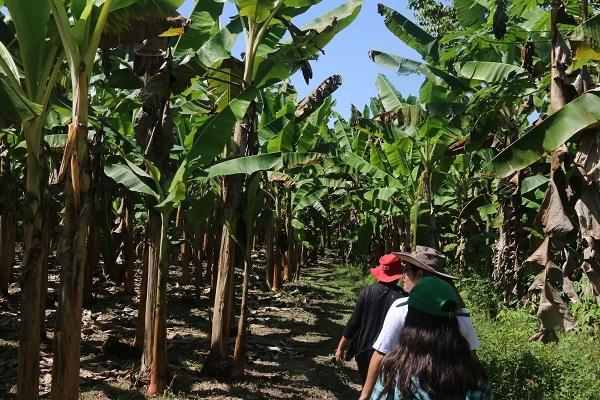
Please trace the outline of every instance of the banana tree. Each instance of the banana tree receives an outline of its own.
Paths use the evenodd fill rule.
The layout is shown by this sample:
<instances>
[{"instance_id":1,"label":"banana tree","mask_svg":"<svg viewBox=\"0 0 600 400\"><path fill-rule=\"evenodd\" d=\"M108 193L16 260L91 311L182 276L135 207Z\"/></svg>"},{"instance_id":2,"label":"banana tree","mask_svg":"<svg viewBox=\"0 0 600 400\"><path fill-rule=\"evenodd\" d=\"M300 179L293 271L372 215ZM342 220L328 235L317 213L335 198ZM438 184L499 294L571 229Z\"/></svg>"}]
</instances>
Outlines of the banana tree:
<instances>
[{"instance_id":1,"label":"banana tree","mask_svg":"<svg viewBox=\"0 0 600 400\"><path fill-rule=\"evenodd\" d=\"M89 105L88 100L89 84L98 47L103 36L103 32L109 20L109 14L116 15L127 11L127 7L146 7L173 10L182 2L114 2L109 0L99 3L92 1L66 2L59 0L48 0L62 44L69 67L72 90L72 120L69 125L67 141L57 180L65 182L65 214L62 237L59 246L62 260L61 281L61 294L58 311L57 332L55 336L55 353L53 367L51 399L73 399L77 397L79 364L82 289L87 251L87 230L91 213L89 195L91 180L88 170L88 121Z\"/></svg>"},{"instance_id":2,"label":"banana tree","mask_svg":"<svg viewBox=\"0 0 600 400\"><path fill-rule=\"evenodd\" d=\"M286 79L309 60L315 58L316 54L332 39L334 35L353 21L361 7L363 0L351 0L296 31L290 19L308 9L316 1L306 0L282 0L262 2L241 0L236 3L239 18L244 34L246 51L244 55L241 88L246 91L253 87L260 89ZM224 223L221 241L221 248L212 324L210 360L218 365L225 359L229 325L231 317L231 306L227 301L232 290L235 246L234 242L237 211L243 186L242 178L236 175L224 178L223 192L224 204ZM227 153L228 157L247 154L247 148L255 147L253 136L256 117L253 106L245 119L236 124L231 147ZM288 29L293 34L290 41L281 43L281 39Z\"/></svg>"},{"instance_id":3,"label":"banana tree","mask_svg":"<svg viewBox=\"0 0 600 400\"><path fill-rule=\"evenodd\" d=\"M19 343L19 364L17 374L17 397L24 399L37 399L38 393L40 331L44 313L45 294L43 282L46 268L49 238L46 211L46 190L48 179L48 166L42 145L44 124L48 113L52 92L60 72L60 67L64 58L56 38L50 32L50 8L46 2L18 1L8 0L6 4L12 18L16 35L16 50L0 43L1 60L0 64L6 78L2 78L5 102L16 104L16 110L30 115L14 122L22 121L21 127L25 138L27 149L27 171L25 204L24 237L23 285L22 320ZM8 114L13 108L5 106ZM17 66L22 66L22 72Z\"/></svg>"},{"instance_id":4,"label":"banana tree","mask_svg":"<svg viewBox=\"0 0 600 400\"><path fill-rule=\"evenodd\" d=\"M495 157L489 165L489 170L499 177L503 177L526 168L544 158L550 152L550 181L536 219L547 236L534 253L524 261L524 272L540 273L529 291L541 291L541 300L538 312L541 322L540 331L532 337L545 342L558 339L554 330L559 327L566 329L572 328L574 322L558 292L561 287L566 293L573 293L571 280L573 271L572 256L568 251L561 255L566 259L562 268L556 267L556 249L563 246L565 241L570 241L567 234L577 228L583 245L580 269L587 275L595 293L600 293L598 275L598 217L597 176L597 127L598 111L594 106L598 101L597 93L593 91L583 92L592 84L587 65L578 66L568 58L563 58L565 46L557 25L561 17L561 11L556 4L551 13L553 36L553 45L551 49L552 78L550 102L553 113L538 124L522 134L520 138ZM586 21L588 10L584 10L582 23L574 29L569 38L577 59L582 61L595 59L596 46L594 28L598 23L597 15ZM566 162L569 151L565 145L572 143L578 148L571 162ZM566 75L567 68L578 71L576 84L571 82ZM562 170L563 164L569 175L576 176L567 180ZM571 100L570 92L580 96Z\"/></svg>"}]
</instances>

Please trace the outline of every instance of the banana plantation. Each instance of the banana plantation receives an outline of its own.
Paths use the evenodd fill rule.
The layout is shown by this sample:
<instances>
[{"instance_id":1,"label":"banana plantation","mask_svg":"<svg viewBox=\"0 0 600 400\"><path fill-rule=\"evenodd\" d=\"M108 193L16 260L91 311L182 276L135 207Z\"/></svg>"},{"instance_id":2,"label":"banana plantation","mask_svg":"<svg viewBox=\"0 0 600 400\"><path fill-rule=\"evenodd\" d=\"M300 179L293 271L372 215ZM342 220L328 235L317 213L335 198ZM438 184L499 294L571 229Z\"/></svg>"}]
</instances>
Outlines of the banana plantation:
<instances>
[{"instance_id":1,"label":"banana plantation","mask_svg":"<svg viewBox=\"0 0 600 400\"><path fill-rule=\"evenodd\" d=\"M485 318L501 327L503 315L519 315L530 323L519 343L532 347L531 360L565 343L583 342L600 352L600 3L590 0L409 0L407 9L357 0L195 0L190 17L178 14L184 0L0 0L0 398L26 400L122 399L247 398L356 398L359 390L351 362L341 367L329 361L355 298L346 303L335 277L353 264L364 277L382 254L428 246L444 252L459 288L484 287L471 302L496 303ZM380 74L364 81L378 95L345 111L336 106L336 90L344 85L342 76L334 74L320 83L311 78L335 37L369 9L393 35L398 53L409 47L420 56L412 59L376 49L381 42L373 36L371 52L352 56L377 64ZM525 385L537 388L531 399L598 399L599 393L577 395L564 384L551 397L546 380L527 376L528 364L522 364ZM497 398L521 399L494 384L505 378L506 387L521 385L515 376L493 375L499 360L483 355ZM425 77L418 94L408 96L388 78L395 74ZM572 370L600 361L571 350ZM289 79L299 72L311 90L302 98ZM313 8L322 1L332 8L318 16ZM597 366L583 382L600 382ZM315 18L305 25L296 20L307 13Z\"/></svg>"}]
</instances>

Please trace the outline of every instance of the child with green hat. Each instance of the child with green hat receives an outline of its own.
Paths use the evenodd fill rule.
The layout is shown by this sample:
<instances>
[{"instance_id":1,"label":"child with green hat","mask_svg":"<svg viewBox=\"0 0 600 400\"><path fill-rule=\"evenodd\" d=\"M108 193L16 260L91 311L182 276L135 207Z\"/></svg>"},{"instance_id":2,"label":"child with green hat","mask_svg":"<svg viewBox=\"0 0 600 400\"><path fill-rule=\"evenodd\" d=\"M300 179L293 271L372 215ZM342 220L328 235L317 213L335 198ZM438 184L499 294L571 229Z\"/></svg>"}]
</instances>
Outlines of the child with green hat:
<instances>
[{"instance_id":1,"label":"child with green hat","mask_svg":"<svg viewBox=\"0 0 600 400\"><path fill-rule=\"evenodd\" d=\"M435 276L428 276L420 279L410 292L408 299L404 300L408 306L408 310L405 323L398 347L384 358L379 378L371 396L372 400L487 400L493 399L485 370L470 350L467 340L461 335L457 321L459 300L455 290L450 284Z\"/></svg>"}]
</instances>

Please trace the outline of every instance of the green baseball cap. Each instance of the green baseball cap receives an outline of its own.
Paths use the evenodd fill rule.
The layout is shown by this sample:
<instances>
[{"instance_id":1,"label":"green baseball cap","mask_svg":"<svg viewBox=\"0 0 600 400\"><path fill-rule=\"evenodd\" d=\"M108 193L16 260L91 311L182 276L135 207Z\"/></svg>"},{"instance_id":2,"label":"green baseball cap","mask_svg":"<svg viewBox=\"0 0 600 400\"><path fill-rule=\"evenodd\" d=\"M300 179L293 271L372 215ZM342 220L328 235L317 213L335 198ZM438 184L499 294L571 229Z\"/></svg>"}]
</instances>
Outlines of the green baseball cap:
<instances>
[{"instance_id":1,"label":"green baseball cap","mask_svg":"<svg viewBox=\"0 0 600 400\"><path fill-rule=\"evenodd\" d=\"M457 316L457 311L458 297L455 289L447 282L437 277L432 276L428 276L420 279L412 289L409 294L408 303L409 306L432 315L451 318Z\"/></svg>"}]
</instances>

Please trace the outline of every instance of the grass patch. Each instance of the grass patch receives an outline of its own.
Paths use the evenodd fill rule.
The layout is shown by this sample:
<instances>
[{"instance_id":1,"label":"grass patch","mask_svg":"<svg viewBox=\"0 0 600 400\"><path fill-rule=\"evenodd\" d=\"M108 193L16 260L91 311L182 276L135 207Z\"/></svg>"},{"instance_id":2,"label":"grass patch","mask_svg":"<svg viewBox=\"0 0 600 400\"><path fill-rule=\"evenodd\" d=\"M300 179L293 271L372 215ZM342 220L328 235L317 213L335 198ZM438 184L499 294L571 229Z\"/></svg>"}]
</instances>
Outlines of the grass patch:
<instances>
[{"instance_id":1,"label":"grass patch","mask_svg":"<svg viewBox=\"0 0 600 400\"><path fill-rule=\"evenodd\" d=\"M369 272L364 270L363 267L353 264L347 264L336 268L332 275L332 281L330 286L337 288L340 296L339 300L347 304L354 305L360 292L363 288L376 282Z\"/></svg>"},{"instance_id":2,"label":"grass patch","mask_svg":"<svg viewBox=\"0 0 600 400\"><path fill-rule=\"evenodd\" d=\"M497 399L524 400L585 400L600 399L600 340L586 331L572 332L559 332L559 342L548 344L530 341L529 337L539 329L539 321L533 313L536 310L510 309L503 305L489 282L476 279L461 282L461 291L472 315L481 344L478 354L480 359L486 366L491 383Z\"/></svg>"}]
</instances>

